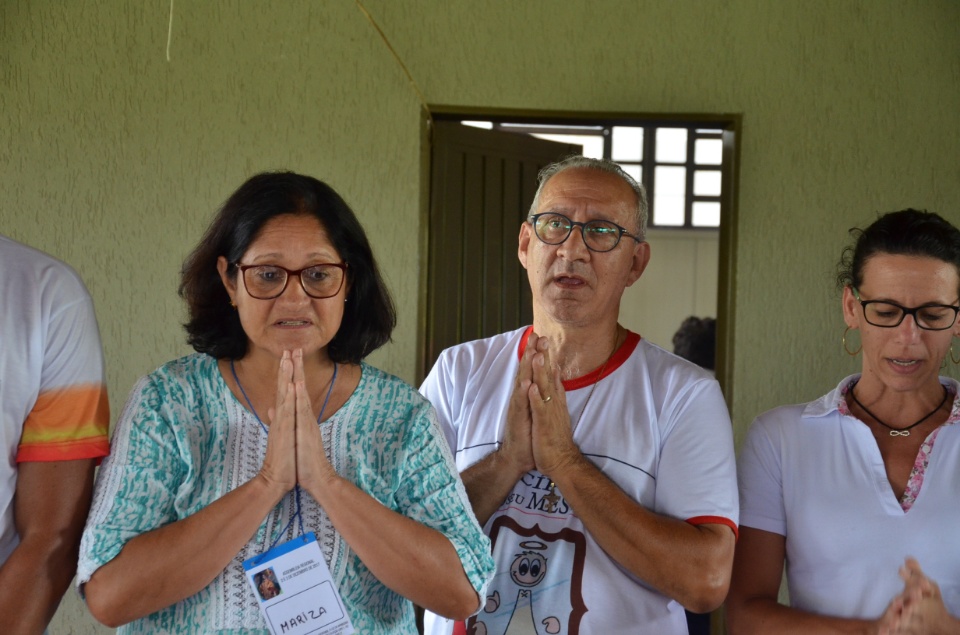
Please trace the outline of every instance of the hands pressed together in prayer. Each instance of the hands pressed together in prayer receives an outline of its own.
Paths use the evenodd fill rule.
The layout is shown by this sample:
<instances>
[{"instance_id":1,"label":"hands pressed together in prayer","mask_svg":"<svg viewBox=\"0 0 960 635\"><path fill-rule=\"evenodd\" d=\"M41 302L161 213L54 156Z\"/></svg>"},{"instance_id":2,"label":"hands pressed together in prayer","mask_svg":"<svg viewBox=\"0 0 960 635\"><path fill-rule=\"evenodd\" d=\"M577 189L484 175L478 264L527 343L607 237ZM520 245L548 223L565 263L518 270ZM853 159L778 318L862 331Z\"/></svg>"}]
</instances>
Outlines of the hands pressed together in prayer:
<instances>
[{"instance_id":1,"label":"hands pressed together in prayer","mask_svg":"<svg viewBox=\"0 0 960 635\"><path fill-rule=\"evenodd\" d=\"M277 492L284 494L299 485L324 510L338 533L365 565L384 585L421 606L441 615L463 619L477 609L479 599L460 563L459 556L449 539L439 531L386 506L345 477L341 477L327 458L318 421L305 380L302 350L283 352L278 373L276 404L268 413L270 423L266 454L259 474ZM334 391L334 377L323 389L324 402L320 412L333 412L340 403ZM340 366L341 378L347 374L349 367ZM383 541L383 535L390 535L395 540Z\"/></svg>"},{"instance_id":2,"label":"hands pressed together in prayer","mask_svg":"<svg viewBox=\"0 0 960 635\"><path fill-rule=\"evenodd\" d=\"M143 617L199 592L228 565L278 502L298 484L321 505L325 506L341 479L327 459L305 381L302 350L283 352L278 374L276 405L268 410L269 423L266 455L257 477L234 489L192 514L134 537L126 543L120 555L98 569L85 586L88 606L100 622L115 626Z\"/></svg>"},{"instance_id":3,"label":"hands pressed together in prayer","mask_svg":"<svg viewBox=\"0 0 960 635\"><path fill-rule=\"evenodd\" d=\"M547 476L558 473L581 457L580 451L573 438L573 427L568 411L559 368L550 361L550 339L531 333L522 356L508 410L506 427L501 452L521 473L535 468Z\"/></svg>"},{"instance_id":4,"label":"hands pressed together in prayer","mask_svg":"<svg viewBox=\"0 0 960 635\"><path fill-rule=\"evenodd\" d=\"M319 428L305 380L302 350L284 351L278 371L276 404L268 413L270 423L266 455L259 474L273 486L286 492L299 485L316 497L321 496L325 485L339 477L326 456Z\"/></svg>"},{"instance_id":5,"label":"hands pressed together in prayer","mask_svg":"<svg viewBox=\"0 0 960 635\"><path fill-rule=\"evenodd\" d=\"M554 340L531 333L524 350L508 407L501 448L463 471L462 476L476 514L482 525L490 519L525 473L535 469L550 479L550 494L543 496L544 511L554 511L561 495L564 509L574 510L578 520L613 560L652 587L697 612L707 612L719 606L727 592L735 536L726 524L706 523L696 526L645 508L582 453L573 436L580 417L571 420L559 368L554 361L558 353ZM682 565L675 558L678 551L691 554ZM586 409L593 390L592 386L582 410Z\"/></svg>"},{"instance_id":6,"label":"hands pressed together in prayer","mask_svg":"<svg viewBox=\"0 0 960 635\"><path fill-rule=\"evenodd\" d=\"M878 635L943 635L960 633L960 620L950 615L945 606L938 585L924 574L918 562L909 557L899 571L900 576L904 581L904 591L892 600L878 624Z\"/></svg>"}]
</instances>

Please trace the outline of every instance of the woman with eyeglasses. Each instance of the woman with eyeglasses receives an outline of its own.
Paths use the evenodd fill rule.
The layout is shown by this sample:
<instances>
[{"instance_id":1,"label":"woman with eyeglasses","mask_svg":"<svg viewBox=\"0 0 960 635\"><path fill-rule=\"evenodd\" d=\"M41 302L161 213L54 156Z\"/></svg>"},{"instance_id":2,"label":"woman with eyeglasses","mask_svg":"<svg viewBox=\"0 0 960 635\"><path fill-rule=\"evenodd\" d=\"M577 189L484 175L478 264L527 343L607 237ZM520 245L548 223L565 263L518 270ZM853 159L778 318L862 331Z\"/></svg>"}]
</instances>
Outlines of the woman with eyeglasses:
<instances>
[{"instance_id":1,"label":"woman with eyeglasses","mask_svg":"<svg viewBox=\"0 0 960 635\"><path fill-rule=\"evenodd\" d=\"M265 173L250 178L228 199L183 267L180 292L189 307L188 340L197 352L163 366L137 383L118 422L111 455L100 468L93 506L83 538L77 581L95 618L126 633L268 633L266 622L255 587L260 566L294 556L301 564L274 566L283 594L274 594L283 607L273 632L300 632L311 619L325 619L342 606L358 633L417 633L413 603L460 620L477 610L493 568L488 542L475 519L431 405L407 384L361 361L390 338L396 314L360 223L345 202L326 183L294 173ZM318 581L310 589L335 587L338 597L324 595L323 609L289 602L306 579ZM320 553L331 578L316 578Z\"/></svg>"},{"instance_id":2,"label":"woman with eyeglasses","mask_svg":"<svg viewBox=\"0 0 960 635\"><path fill-rule=\"evenodd\" d=\"M960 231L935 213L905 210L884 215L864 230L851 230L856 242L846 249L840 264L845 351L861 357L862 369L819 400L803 405L780 407L757 418L744 441L739 460L741 526L727 608L732 633L866 633L927 634L960 632L960 497L960 405L957 381L938 375L947 363L959 363L951 341L960 334ZM791 606L776 603L785 564Z\"/></svg>"}]
</instances>

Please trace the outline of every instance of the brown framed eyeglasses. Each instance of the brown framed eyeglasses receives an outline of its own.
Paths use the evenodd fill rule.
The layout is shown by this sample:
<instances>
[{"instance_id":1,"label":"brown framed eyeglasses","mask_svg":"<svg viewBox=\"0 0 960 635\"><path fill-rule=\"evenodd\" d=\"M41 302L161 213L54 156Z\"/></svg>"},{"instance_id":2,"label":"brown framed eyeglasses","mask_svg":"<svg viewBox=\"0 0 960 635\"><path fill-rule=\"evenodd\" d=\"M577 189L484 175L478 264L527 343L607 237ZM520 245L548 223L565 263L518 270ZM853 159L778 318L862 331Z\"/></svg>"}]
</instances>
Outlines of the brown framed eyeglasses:
<instances>
[{"instance_id":1,"label":"brown framed eyeglasses","mask_svg":"<svg viewBox=\"0 0 960 635\"><path fill-rule=\"evenodd\" d=\"M234 264L240 272L246 291L251 297L264 300L275 299L284 293L291 278L297 276L305 293L311 298L322 299L337 295L343 286L348 263L319 263L297 270L292 270L276 265L263 264L259 265L245 265L238 262Z\"/></svg>"}]
</instances>

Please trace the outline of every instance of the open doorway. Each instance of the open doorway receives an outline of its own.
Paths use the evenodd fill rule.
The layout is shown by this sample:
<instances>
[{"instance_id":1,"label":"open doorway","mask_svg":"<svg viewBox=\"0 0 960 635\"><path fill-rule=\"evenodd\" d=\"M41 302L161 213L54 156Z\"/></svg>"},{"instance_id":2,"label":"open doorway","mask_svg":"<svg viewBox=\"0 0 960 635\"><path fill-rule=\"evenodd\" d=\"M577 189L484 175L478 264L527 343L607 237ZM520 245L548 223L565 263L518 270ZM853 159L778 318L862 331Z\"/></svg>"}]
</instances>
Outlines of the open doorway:
<instances>
[{"instance_id":1,"label":"open doorway","mask_svg":"<svg viewBox=\"0 0 960 635\"><path fill-rule=\"evenodd\" d=\"M573 152L615 160L648 188L652 213L647 236L653 254L650 265L640 280L624 294L620 323L670 351L673 335L687 316L717 317L717 375L725 389L730 385L732 319L730 282L733 278L736 146L740 118L729 115L626 115L488 112L437 109L433 110L428 261L427 322L422 371L427 372L443 347L531 323L529 313L511 313L494 327L489 317L493 309L477 293L491 294L489 264L496 258L504 263L497 271L506 293L512 297L519 283L521 310L530 301L522 270L516 262L516 234L535 192L536 168ZM475 174L512 173L509 163L523 167L516 179L519 194L505 197ZM506 164L497 153L487 158L480 149L486 136L513 134L515 139ZM490 222L481 209L500 205L496 242L477 246L471 237ZM460 231L464 247L458 254L451 251L452 232ZM462 133L474 140L464 144L449 139ZM467 237L464 223L474 223ZM477 327L480 317L491 325ZM534 142L554 144L534 148ZM481 288L463 291L463 285ZM437 276L447 281L438 287Z\"/></svg>"},{"instance_id":2,"label":"open doorway","mask_svg":"<svg viewBox=\"0 0 960 635\"><path fill-rule=\"evenodd\" d=\"M517 234L535 194L538 173L544 166L567 155L580 152L580 146L544 140L528 135L479 129L451 121L434 121L432 139L425 335L419 381L427 373L443 349L463 342L490 336L532 323L532 302L524 271L517 258Z\"/></svg>"}]
</instances>

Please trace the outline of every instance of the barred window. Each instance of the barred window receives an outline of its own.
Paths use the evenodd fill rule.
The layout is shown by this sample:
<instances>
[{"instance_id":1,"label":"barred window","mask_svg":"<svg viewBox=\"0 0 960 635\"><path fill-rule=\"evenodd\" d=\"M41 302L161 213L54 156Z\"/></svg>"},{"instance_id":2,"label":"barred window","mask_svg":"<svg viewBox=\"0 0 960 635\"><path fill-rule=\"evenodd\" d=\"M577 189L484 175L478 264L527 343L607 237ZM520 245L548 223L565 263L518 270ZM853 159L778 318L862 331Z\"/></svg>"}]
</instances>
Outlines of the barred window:
<instances>
[{"instance_id":1,"label":"barred window","mask_svg":"<svg viewBox=\"0 0 960 635\"><path fill-rule=\"evenodd\" d=\"M464 125L528 134L548 140L582 145L584 156L614 160L647 188L650 205L650 227L686 229L719 228L723 186L724 154L723 129L714 122L686 121L682 122L650 121L580 123L518 123L506 121L477 121L463 120Z\"/></svg>"}]
</instances>

